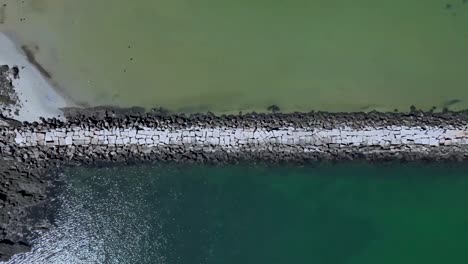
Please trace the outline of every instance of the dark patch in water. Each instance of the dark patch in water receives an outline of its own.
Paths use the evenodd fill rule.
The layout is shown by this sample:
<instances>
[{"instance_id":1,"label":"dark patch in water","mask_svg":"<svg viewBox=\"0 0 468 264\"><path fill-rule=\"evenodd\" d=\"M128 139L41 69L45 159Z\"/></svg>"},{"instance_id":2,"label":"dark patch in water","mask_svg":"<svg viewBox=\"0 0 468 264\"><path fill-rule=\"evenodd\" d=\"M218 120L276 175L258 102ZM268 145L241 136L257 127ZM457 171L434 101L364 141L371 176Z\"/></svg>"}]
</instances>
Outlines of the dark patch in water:
<instances>
[{"instance_id":1,"label":"dark patch in water","mask_svg":"<svg viewBox=\"0 0 468 264\"><path fill-rule=\"evenodd\" d=\"M49 79L52 79L52 75L39 63L37 61L35 58L35 54L34 53L28 46L24 45L20 47L21 48L25 54L27 58L28 61L37 68L42 75ZM36 47L35 45L35 49L38 49L37 45Z\"/></svg>"},{"instance_id":2,"label":"dark patch in water","mask_svg":"<svg viewBox=\"0 0 468 264\"><path fill-rule=\"evenodd\" d=\"M449 100L445 102L444 102L442 106L445 107L449 107L461 102L461 100L459 99L451 99L453 100Z\"/></svg>"},{"instance_id":3,"label":"dark patch in water","mask_svg":"<svg viewBox=\"0 0 468 264\"><path fill-rule=\"evenodd\" d=\"M5 22L6 18L6 6L8 5L4 4L0 6L0 24L3 24Z\"/></svg>"},{"instance_id":4,"label":"dark patch in water","mask_svg":"<svg viewBox=\"0 0 468 264\"><path fill-rule=\"evenodd\" d=\"M280 111L280 107L274 104L270 106L267 108L267 110L272 112L273 113L279 112Z\"/></svg>"}]
</instances>

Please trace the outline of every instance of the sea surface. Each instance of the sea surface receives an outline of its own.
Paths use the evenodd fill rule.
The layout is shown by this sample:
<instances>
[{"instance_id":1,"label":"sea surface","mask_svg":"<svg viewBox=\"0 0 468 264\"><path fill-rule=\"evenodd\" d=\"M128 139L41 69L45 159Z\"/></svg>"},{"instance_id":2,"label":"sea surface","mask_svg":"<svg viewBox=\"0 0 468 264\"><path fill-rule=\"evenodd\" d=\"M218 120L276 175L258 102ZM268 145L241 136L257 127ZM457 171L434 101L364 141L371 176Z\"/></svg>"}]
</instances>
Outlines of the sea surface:
<instances>
[{"instance_id":1,"label":"sea surface","mask_svg":"<svg viewBox=\"0 0 468 264\"><path fill-rule=\"evenodd\" d=\"M10 263L130 263L225 263L269 263L318 263L325 264L426 263L466 263L468 259L468 166L464 164L384 164L343 163L301 166L259 165L215 166L159 164L155 165L97 168L76 168L65 171L61 177L64 183L54 205L57 214L56 226L36 240L33 252L15 257Z\"/></svg>"},{"instance_id":2,"label":"sea surface","mask_svg":"<svg viewBox=\"0 0 468 264\"><path fill-rule=\"evenodd\" d=\"M468 2L464 0L288 0L238 0L234 1L206 0L193 1L183 0L21 0L0 0L0 31L5 31L36 54L36 59L51 75L53 81L64 94L85 105L110 104L124 106L164 107L174 111L194 112L211 110L220 113L256 110L265 112L268 106L276 104L284 111L300 110L357 111L379 110L384 111L408 111L411 104L428 111L432 107L439 111L446 107L453 110L468 109Z\"/></svg>"}]
</instances>

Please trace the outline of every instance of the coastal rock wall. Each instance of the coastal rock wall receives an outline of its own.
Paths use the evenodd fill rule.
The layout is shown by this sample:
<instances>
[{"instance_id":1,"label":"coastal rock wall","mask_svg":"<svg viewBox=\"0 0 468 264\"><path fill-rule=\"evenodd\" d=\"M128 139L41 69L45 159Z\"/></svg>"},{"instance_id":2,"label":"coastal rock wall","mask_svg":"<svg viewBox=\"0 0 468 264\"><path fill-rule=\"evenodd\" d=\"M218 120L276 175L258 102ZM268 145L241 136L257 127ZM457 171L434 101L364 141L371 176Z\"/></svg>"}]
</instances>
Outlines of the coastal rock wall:
<instances>
[{"instance_id":1,"label":"coastal rock wall","mask_svg":"<svg viewBox=\"0 0 468 264\"><path fill-rule=\"evenodd\" d=\"M0 129L0 152L4 160L31 161L85 162L150 160L212 162L235 162L241 160L292 161L358 159L377 160L394 159L413 160L428 159L432 160L449 159L463 160L468 159L468 114L463 112L453 113L327 113L253 114L222 116L216 116L212 114L174 115L159 112L143 113L138 109L124 110L102 108L79 110L73 109L65 110L67 121L56 119L44 119L40 122L16 124Z\"/></svg>"},{"instance_id":2,"label":"coastal rock wall","mask_svg":"<svg viewBox=\"0 0 468 264\"><path fill-rule=\"evenodd\" d=\"M154 147L170 145L184 145L188 147L197 145L208 146L219 146L223 148L236 150L248 145L254 146L275 144L297 146L304 146L304 150L308 150L345 147L350 145L355 146L408 146L417 145L436 146L463 145L468 144L468 128L409 127L403 126L395 126L391 127L370 127L359 129L347 127L331 129L311 128L301 128L287 127L270 130L262 128L237 128L221 127L211 128L193 127L174 130L159 128L142 127L138 128L123 128L101 129L74 127L70 128L61 128L38 131L34 129L31 131L19 129L11 130L5 133L10 136L19 147L47 146L51 147L58 146L89 146L98 145L109 146L140 145L148 147Z\"/></svg>"},{"instance_id":3,"label":"coastal rock wall","mask_svg":"<svg viewBox=\"0 0 468 264\"><path fill-rule=\"evenodd\" d=\"M468 155L468 126L396 126L372 127L368 126L352 127L345 125L338 125L334 128L312 127L263 127L258 125L247 127L219 126L187 126L176 127L160 124L153 127L141 125L107 127L67 124L66 126L53 128L49 126L25 126L3 129L0 149L5 156L21 161L30 160L63 160L80 162L137 160L214 161L244 160L268 160L275 161L332 160L362 158L374 160L393 158L404 159L466 159Z\"/></svg>"}]
</instances>

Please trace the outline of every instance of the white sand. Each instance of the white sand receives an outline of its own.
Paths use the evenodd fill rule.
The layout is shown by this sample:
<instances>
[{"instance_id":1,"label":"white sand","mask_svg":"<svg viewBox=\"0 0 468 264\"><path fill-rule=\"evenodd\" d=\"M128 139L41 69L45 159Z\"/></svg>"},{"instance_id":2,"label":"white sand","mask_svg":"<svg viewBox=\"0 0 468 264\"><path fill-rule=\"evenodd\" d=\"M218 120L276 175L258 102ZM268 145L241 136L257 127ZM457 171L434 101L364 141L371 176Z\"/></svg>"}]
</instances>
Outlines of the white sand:
<instances>
[{"instance_id":1,"label":"white sand","mask_svg":"<svg viewBox=\"0 0 468 264\"><path fill-rule=\"evenodd\" d=\"M18 66L20 70L19 79L14 79L13 83L19 98L21 106L19 110L19 115L11 114L3 113L9 117L21 121L37 121L40 117L49 118L55 117L64 119L60 109L69 105L66 99L62 97L41 73L29 62L23 53L5 34L0 32L0 65L7 65L11 67Z\"/></svg>"}]
</instances>

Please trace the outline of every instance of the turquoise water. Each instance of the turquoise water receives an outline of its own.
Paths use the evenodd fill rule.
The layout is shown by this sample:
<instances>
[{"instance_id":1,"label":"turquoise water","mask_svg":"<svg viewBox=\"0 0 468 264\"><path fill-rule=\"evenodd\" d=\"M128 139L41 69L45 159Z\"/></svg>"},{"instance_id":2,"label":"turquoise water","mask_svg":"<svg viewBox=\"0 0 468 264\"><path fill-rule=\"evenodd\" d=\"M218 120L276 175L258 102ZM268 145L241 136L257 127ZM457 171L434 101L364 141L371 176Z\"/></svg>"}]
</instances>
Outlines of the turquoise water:
<instances>
[{"instance_id":1,"label":"turquoise water","mask_svg":"<svg viewBox=\"0 0 468 264\"><path fill-rule=\"evenodd\" d=\"M14 263L256 263L373 263L466 263L468 259L468 204L468 166L459 164L432 165L424 164L399 164L377 165L350 163L350 164L306 166L271 166L251 165L218 167L167 165L90 169L80 168L67 171L62 177L65 181L64 191L57 200L57 226L38 239L33 253L15 258Z\"/></svg>"}]
</instances>

